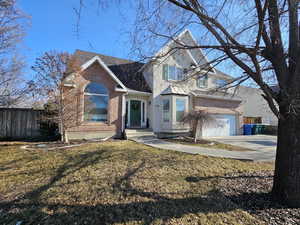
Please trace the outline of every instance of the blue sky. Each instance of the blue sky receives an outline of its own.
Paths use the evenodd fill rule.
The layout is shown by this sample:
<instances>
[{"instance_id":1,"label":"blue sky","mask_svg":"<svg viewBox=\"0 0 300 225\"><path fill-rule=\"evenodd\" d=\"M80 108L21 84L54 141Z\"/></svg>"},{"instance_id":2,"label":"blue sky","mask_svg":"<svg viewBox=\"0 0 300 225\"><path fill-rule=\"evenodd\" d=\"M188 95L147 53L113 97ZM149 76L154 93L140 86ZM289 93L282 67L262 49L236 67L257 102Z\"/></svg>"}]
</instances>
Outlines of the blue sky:
<instances>
[{"instance_id":1,"label":"blue sky","mask_svg":"<svg viewBox=\"0 0 300 225\"><path fill-rule=\"evenodd\" d=\"M26 58L28 69L33 64L36 57L40 56L43 52L51 50L65 51L73 53L75 49L79 49L93 51L114 56L127 58L129 54L129 49L128 36L125 32L129 28L133 22L119 12L118 7L109 7L98 9L98 5L91 0L88 5L83 11L80 27L79 38L76 34L76 23L77 19L73 7L78 8L79 0L18 0L19 8L31 17L30 26L27 27L25 40L22 46L22 53ZM125 3L122 7L128 7L125 11L130 15L130 9ZM30 69L26 70L30 73Z\"/></svg>"},{"instance_id":2,"label":"blue sky","mask_svg":"<svg viewBox=\"0 0 300 225\"><path fill-rule=\"evenodd\" d=\"M124 58L130 58L130 51L131 43L126 32L132 30L135 17L135 10L132 4L127 0L119 7L116 1L111 0L109 7L99 8L96 0L84 0L86 6L82 12L82 17L80 21L80 29L79 36L77 36L76 29L77 18L73 8L79 8L79 0L18 0L19 8L31 17L30 24L27 28L24 42L22 45L21 52L24 56L27 63L27 67L25 71L26 77L30 79L33 73L30 68L33 64L35 59L40 56L46 51L52 50L65 51L72 53L77 49L92 51L108 55ZM236 67L228 67L224 65L219 65L218 68L232 75L239 74L235 72ZM199 34L192 28L194 35Z\"/></svg>"},{"instance_id":3,"label":"blue sky","mask_svg":"<svg viewBox=\"0 0 300 225\"><path fill-rule=\"evenodd\" d=\"M133 25L136 11L133 3L128 0L119 6L116 1L111 0L109 6L99 8L96 0L85 0L85 7L82 12L82 17L80 21L80 29L79 36L77 36L76 29L77 18L73 8L79 8L79 0L18 0L19 8L31 17L29 26L27 26L25 39L22 45L21 52L24 56L27 63L27 67L25 73L27 78L31 79L33 73L30 68L34 63L35 59L40 56L46 51L52 50L65 51L72 53L77 49L85 50L122 58L132 58L131 49L132 44L127 33L135 28ZM192 29L194 34L199 34ZM228 67L225 71L229 72Z\"/></svg>"}]
</instances>

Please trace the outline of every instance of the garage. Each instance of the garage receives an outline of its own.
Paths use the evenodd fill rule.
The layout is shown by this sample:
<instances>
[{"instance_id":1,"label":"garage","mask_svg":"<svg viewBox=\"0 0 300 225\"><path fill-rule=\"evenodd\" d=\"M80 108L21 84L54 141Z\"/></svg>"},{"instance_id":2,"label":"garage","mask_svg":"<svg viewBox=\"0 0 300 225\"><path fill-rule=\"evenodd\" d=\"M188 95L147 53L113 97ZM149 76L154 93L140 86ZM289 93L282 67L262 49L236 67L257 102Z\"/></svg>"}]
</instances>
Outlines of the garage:
<instances>
[{"instance_id":1,"label":"garage","mask_svg":"<svg viewBox=\"0 0 300 225\"><path fill-rule=\"evenodd\" d=\"M227 136L231 136L236 135L236 116L234 115L224 114L220 114L218 115L211 115L214 117L214 121L206 123L202 126L202 136L205 137L210 137Z\"/></svg>"}]
</instances>

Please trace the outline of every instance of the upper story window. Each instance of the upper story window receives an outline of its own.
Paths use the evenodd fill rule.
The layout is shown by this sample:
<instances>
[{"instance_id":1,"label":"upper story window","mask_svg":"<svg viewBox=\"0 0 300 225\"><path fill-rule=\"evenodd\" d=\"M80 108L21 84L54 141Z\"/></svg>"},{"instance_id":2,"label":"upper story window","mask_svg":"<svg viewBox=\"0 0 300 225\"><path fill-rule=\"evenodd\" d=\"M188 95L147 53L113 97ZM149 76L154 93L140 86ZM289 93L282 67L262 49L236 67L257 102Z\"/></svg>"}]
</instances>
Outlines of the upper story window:
<instances>
[{"instance_id":1,"label":"upper story window","mask_svg":"<svg viewBox=\"0 0 300 225\"><path fill-rule=\"evenodd\" d=\"M215 83L217 87L223 87L227 85L227 81L222 79L219 79L215 80Z\"/></svg>"},{"instance_id":2,"label":"upper story window","mask_svg":"<svg viewBox=\"0 0 300 225\"><path fill-rule=\"evenodd\" d=\"M163 75L162 73L163 80L169 80L178 81L183 80L183 69L179 68L175 66L172 66L165 64L163 66Z\"/></svg>"},{"instance_id":3,"label":"upper story window","mask_svg":"<svg viewBox=\"0 0 300 225\"><path fill-rule=\"evenodd\" d=\"M107 88L100 84L92 82L92 83L88 84L84 91L84 119L85 121L94 122L103 121L107 121L108 102L109 100L108 92Z\"/></svg>"},{"instance_id":4,"label":"upper story window","mask_svg":"<svg viewBox=\"0 0 300 225\"><path fill-rule=\"evenodd\" d=\"M204 75L200 76L197 80L197 87L200 88L206 88L208 85L208 77L207 75Z\"/></svg>"}]
</instances>

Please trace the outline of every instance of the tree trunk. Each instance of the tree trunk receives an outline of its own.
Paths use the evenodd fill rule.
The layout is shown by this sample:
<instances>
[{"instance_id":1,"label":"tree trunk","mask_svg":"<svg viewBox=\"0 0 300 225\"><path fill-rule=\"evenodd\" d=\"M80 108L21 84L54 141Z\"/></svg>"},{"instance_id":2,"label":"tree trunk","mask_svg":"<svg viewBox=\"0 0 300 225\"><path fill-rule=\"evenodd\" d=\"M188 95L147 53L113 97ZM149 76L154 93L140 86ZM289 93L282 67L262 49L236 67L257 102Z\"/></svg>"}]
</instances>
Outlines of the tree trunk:
<instances>
[{"instance_id":1,"label":"tree trunk","mask_svg":"<svg viewBox=\"0 0 300 225\"><path fill-rule=\"evenodd\" d=\"M279 119L278 132L278 139L276 156L275 169L273 188L272 193L274 198L278 201L284 202L288 205L292 207L300 207L300 115L298 105L294 105L295 108L291 108L289 103L290 106L280 107L280 112L284 117L284 119Z\"/></svg>"}]
</instances>

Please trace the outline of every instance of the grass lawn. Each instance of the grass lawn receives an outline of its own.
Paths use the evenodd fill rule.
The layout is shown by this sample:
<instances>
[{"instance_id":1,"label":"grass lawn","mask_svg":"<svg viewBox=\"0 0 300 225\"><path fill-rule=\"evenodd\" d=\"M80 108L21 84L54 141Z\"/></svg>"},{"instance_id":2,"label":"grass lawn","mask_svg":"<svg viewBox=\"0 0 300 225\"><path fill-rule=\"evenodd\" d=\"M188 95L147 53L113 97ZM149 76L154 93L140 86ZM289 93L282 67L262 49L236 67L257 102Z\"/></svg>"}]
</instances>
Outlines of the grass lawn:
<instances>
[{"instance_id":1,"label":"grass lawn","mask_svg":"<svg viewBox=\"0 0 300 225\"><path fill-rule=\"evenodd\" d=\"M42 150L31 150L21 149L19 145L0 146L0 224L16 224L18 220L25 224L172 224L176 225L181 224L247 224L252 225L264 223L260 220L223 195L219 189L220 180L225 174L236 173L248 173L273 170L273 164L248 162L180 153L152 148L129 141L112 141L108 142L87 144L69 149L61 149L48 151ZM196 178L197 182L191 182Z\"/></svg>"},{"instance_id":2,"label":"grass lawn","mask_svg":"<svg viewBox=\"0 0 300 225\"><path fill-rule=\"evenodd\" d=\"M180 144L186 145L197 146L207 148L220 149L224 149L230 151L254 151L251 149L245 148L228 144L220 143L215 141L211 141L215 144L212 144L214 145L208 144L212 142L208 140L198 140L197 143L194 143L192 139L166 139L166 141L168 141Z\"/></svg>"}]
</instances>

